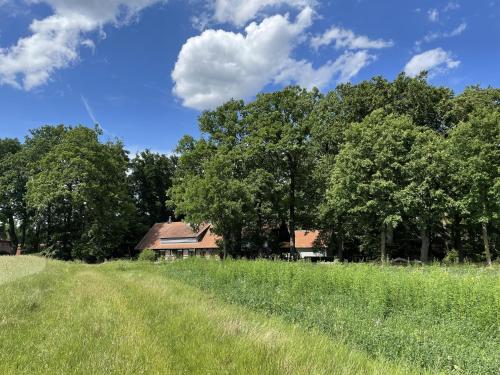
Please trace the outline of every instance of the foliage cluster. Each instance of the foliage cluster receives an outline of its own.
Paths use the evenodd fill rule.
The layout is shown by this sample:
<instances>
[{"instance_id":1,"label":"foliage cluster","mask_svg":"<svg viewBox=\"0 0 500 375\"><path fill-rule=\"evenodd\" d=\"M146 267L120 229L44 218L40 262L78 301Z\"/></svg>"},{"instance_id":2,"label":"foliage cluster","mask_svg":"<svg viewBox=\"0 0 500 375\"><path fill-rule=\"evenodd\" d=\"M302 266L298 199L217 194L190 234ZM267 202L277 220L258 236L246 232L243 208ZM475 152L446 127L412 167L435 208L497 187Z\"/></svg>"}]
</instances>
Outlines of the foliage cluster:
<instances>
[{"instance_id":1,"label":"foliage cluster","mask_svg":"<svg viewBox=\"0 0 500 375\"><path fill-rule=\"evenodd\" d=\"M167 220L171 213L166 208L166 192L170 185L175 166L175 158L144 151L130 160L120 141L101 141L102 133L98 127L91 129L83 126L71 127L61 126L44 126L31 131L22 144L18 140L0 139L0 224L6 223L8 235L15 249L19 244L25 251L42 252L46 255L62 259L79 259L92 262L125 255L135 244L152 222Z\"/></svg>"},{"instance_id":2,"label":"foliage cluster","mask_svg":"<svg viewBox=\"0 0 500 375\"><path fill-rule=\"evenodd\" d=\"M490 264L499 255L500 241L500 147L500 89L468 87L458 96L446 88L429 85L424 74L412 79L402 74L391 82L379 77L356 84L341 84L327 94L292 86L276 92L260 94L250 103L232 100L212 111L204 112L199 119L201 138L186 136L180 140L177 150L179 157L156 154L146 150L130 158L120 141L104 140L99 128L56 126L44 126L31 131L22 143L12 139L0 139L0 237L6 232L13 245L59 258L95 261L131 254L133 247L153 223L183 218L196 226L209 221L223 239L221 245L225 255L255 257L280 252L280 242L289 242L291 255L296 256L295 229L321 230L318 245L328 248L328 255L351 260L397 258L419 258L424 262L443 259L449 251L457 251L459 260L485 261Z\"/></svg>"},{"instance_id":3,"label":"foliage cluster","mask_svg":"<svg viewBox=\"0 0 500 375\"><path fill-rule=\"evenodd\" d=\"M395 360L402 360L433 372L438 371L475 374L496 374L500 365L500 337L498 329L500 318L500 270L496 267L488 269L471 266L458 266L447 268L439 266L405 267L385 267L372 264L342 264L320 265L263 261L232 261L218 262L199 259L168 264L161 268L166 275L211 292L227 301L275 315L308 328L313 328L333 338L368 352L373 355Z\"/></svg>"},{"instance_id":4,"label":"foliage cluster","mask_svg":"<svg viewBox=\"0 0 500 375\"><path fill-rule=\"evenodd\" d=\"M139 262L140 261L147 262L154 262L156 259L156 254L154 250L149 249L145 249L143 250L142 250L138 257Z\"/></svg>"},{"instance_id":5,"label":"foliage cluster","mask_svg":"<svg viewBox=\"0 0 500 375\"><path fill-rule=\"evenodd\" d=\"M326 95L296 87L287 87L281 91L260 94L250 103L232 100L214 110L203 113L200 118L201 139L185 136L178 145L179 161L173 188L169 191L177 211L192 223L212 222L216 232L223 237L224 252L236 256L256 257L277 249L265 245L275 242L277 232L284 228L289 234L291 253L295 255L295 229L321 229L321 244L340 259L385 259L389 257L419 258L423 262L443 258L448 251L457 250L460 259L483 260L490 264L499 250L500 174L500 89L470 87L457 96L448 89L429 85L424 74L412 79L403 74L391 82L379 77L354 85L344 83Z\"/></svg>"}]
</instances>

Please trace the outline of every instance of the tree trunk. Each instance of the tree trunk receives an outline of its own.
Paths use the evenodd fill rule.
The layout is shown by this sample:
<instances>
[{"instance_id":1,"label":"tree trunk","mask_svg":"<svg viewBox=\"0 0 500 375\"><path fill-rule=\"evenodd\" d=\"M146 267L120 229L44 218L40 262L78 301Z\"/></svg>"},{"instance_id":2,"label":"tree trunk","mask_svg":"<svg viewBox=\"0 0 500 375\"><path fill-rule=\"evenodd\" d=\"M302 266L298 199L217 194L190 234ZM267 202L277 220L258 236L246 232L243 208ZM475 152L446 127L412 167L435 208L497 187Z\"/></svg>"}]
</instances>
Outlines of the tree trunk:
<instances>
[{"instance_id":1,"label":"tree trunk","mask_svg":"<svg viewBox=\"0 0 500 375\"><path fill-rule=\"evenodd\" d=\"M336 242L337 258L339 261L343 261L344 246L343 235L341 230L339 230L336 238Z\"/></svg>"},{"instance_id":2,"label":"tree trunk","mask_svg":"<svg viewBox=\"0 0 500 375\"><path fill-rule=\"evenodd\" d=\"M242 253L242 230L241 226L237 226L237 227L234 231L233 250L233 254L237 255L241 255Z\"/></svg>"},{"instance_id":3,"label":"tree trunk","mask_svg":"<svg viewBox=\"0 0 500 375\"><path fill-rule=\"evenodd\" d=\"M490 248L487 227L487 223L483 222L482 225L482 236L484 245L484 249L486 258L486 262L488 266L491 266L492 264Z\"/></svg>"},{"instance_id":4,"label":"tree trunk","mask_svg":"<svg viewBox=\"0 0 500 375\"><path fill-rule=\"evenodd\" d=\"M224 260L227 259L227 255L228 251L227 252L228 246L228 236L223 236L223 258Z\"/></svg>"},{"instance_id":5,"label":"tree trunk","mask_svg":"<svg viewBox=\"0 0 500 375\"><path fill-rule=\"evenodd\" d=\"M297 254L295 240L295 225L296 227L295 218L295 190L296 188L295 183L296 183L295 179L295 175L294 168L291 168L290 180L289 201L289 220L290 242L290 252L291 256L294 260L297 259Z\"/></svg>"},{"instance_id":6,"label":"tree trunk","mask_svg":"<svg viewBox=\"0 0 500 375\"><path fill-rule=\"evenodd\" d=\"M52 246L52 213L51 207L50 203L47 207L47 230L46 237L47 235L46 241L46 245L50 246L51 244Z\"/></svg>"},{"instance_id":7,"label":"tree trunk","mask_svg":"<svg viewBox=\"0 0 500 375\"><path fill-rule=\"evenodd\" d=\"M25 246L27 229L28 224L28 220L27 215L25 215L21 226L21 247L24 251Z\"/></svg>"},{"instance_id":8,"label":"tree trunk","mask_svg":"<svg viewBox=\"0 0 500 375\"><path fill-rule=\"evenodd\" d=\"M386 242L388 246L392 246L393 244L394 233L394 229L391 223L387 226L386 241Z\"/></svg>"},{"instance_id":9,"label":"tree trunk","mask_svg":"<svg viewBox=\"0 0 500 375\"><path fill-rule=\"evenodd\" d=\"M40 248L40 228L41 224L39 223L38 222L35 226L34 231L34 236L32 246L35 253L38 253Z\"/></svg>"},{"instance_id":10,"label":"tree trunk","mask_svg":"<svg viewBox=\"0 0 500 375\"><path fill-rule=\"evenodd\" d=\"M452 231L453 248L458 252L459 262L459 263L463 263L465 259L465 254L462 243L462 233L460 223L461 219L459 215L455 214L453 218Z\"/></svg>"},{"instance_id":11,"label":"tree trunk","mask_svg":"<svg viewBox=\"0 0 500 375\"><path fill-rule=\"evenodd\" d=\"M329 257L333 257L334 255L334 251L336 248L336 241L337 237L336 233L334 229L332 229L330 233L327 247L326 254Z\"/></svg>"},{"instance_id":12,"label":"tree trunk","mask_svg":"<svg viewBox=\"0 0 500 375\"><path fill-rule=\"evenodd\" d=\"M421 240L421 244L420 257L421 262L426 263L429 261L429 256L430 238L428 228L425 226L423 226L420 231Z\"/></svg>"},{"instance_id":13,"label":"tree trunk","mask_svg":"<svg viewBox=\"0 0 500 375\"><path fill-rule=\"evenodd\" d=\"M10 240L15 251L17 248L19 243L16 231L16 228L14 218L12 214L10 213L8 217L9 227L9 231L8 229Z\"/></svg>"},{"instance_id":14,"label":"tree trunk","mask_svg":"<svg viewBox=\"0 0 500 375\"><path fill-rule=\"evenodd\" d=\"M387 225L383 224L381 229L380 236L380 245L381 259L382 263L385 263L386 259L386 237L387 233L386 226Z\"/></svg>"}]
</instances>

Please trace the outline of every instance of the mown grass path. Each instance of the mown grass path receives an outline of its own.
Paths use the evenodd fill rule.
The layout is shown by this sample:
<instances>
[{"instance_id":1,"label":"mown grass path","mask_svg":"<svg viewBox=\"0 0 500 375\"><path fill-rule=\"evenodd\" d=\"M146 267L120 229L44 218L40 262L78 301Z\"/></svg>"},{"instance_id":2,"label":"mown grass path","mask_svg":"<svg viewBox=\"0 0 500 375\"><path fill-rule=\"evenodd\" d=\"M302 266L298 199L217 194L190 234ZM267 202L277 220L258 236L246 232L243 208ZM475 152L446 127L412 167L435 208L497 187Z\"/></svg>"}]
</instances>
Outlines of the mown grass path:
<instances>
[{"instance_id":1,"label":"mown grass path","mask_svg":"<svg viewBox=\"0 0 500 375\"><path fill-rule=\"evenodd\" d=\"M325 336L243 308L222 303L210 295L160 274L152 266L136 263L120 262L96 266L49 261L44 271L4 284L0 290L0 374L364 374L388 374L411 373L407 368L373 359L362 353L341 345Z\"/></svg>"},{"instance_id":2,"label":"mown grass path","mask_svg":"<svg viewBox=\"0 0 500 375\"><path fill-rule=\"evenodd\" d=\"M15 257L11 256L0 256L0 285L26 276L40 272L45 268L46 264L46 259L38 257L19 256Z\"/></svg>"}]
</instances>

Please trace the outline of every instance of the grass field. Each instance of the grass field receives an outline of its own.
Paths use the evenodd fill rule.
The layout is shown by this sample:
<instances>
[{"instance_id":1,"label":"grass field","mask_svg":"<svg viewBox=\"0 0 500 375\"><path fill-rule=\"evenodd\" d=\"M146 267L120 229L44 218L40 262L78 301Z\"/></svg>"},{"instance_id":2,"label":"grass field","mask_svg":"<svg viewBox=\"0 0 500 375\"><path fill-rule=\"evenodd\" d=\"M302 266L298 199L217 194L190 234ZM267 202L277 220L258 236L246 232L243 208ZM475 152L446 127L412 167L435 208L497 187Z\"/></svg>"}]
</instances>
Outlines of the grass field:
<instances>
[{"instance_id":1,"label":"grass field","mask_svg":"<svg viewBox=\"0 0 500 375\"><path fill-rule=\"evenodd\" d=\"M314 329L310 330L300 324L291 324L278 316L271 316L247 307L227 303L216 293L209 293L178 279L187 275L179 271L175 278L171 276L176 269L168 265L157 265L134 262L116 262L98 265L73 264L27 257L1 258L0 276L3 283L0 289L0 374L269 374L401 374L419 372L395 361L390 362L375 358ZM186 262L184 266L202 271L202 264Z\"/></svg>"},{"instance_id":2,"label":"grass field","mask_svg":"<svg viewBox=\"0 0 500 375\"><path fill-rule=\"evenodd\" d=\"M314 264L255 261L212 262L194 259L164 265L162 272L166 275L215 294L223 300L282 318L286 321L317 330L335 340L379 358L405 362L414 368L424 368L432 372L479 374L500 374L500 267L458 266L451 267L431 266L407 268L366 264L312 265Z\"/></svg>"},{"instance_id":3,"label":"grass field","mask_svg":"<svg viewBox=\"0 0 500 375\"><path fill-rule=\"evenodd\" d=\"M14 280L20 278L33 274L40 272L44 269L46 265L46 261L44 258L36 257L12 257L0 256L0 285Z\"/></svg>"}]
</instances>

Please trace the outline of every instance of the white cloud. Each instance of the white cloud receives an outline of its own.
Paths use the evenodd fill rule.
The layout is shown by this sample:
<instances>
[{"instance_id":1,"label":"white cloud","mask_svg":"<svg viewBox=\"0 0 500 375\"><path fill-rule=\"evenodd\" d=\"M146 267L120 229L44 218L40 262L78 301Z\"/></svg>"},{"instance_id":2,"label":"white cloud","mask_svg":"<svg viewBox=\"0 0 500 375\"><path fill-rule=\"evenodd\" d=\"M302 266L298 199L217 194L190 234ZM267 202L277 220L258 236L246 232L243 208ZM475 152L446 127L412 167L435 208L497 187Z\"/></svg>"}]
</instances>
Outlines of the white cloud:
<instances>
[{"instance_id":1,"label":"white cloud","mask_svg":"<svg viewBox=\"0 0 500 375\"><path fill-rule=\"evenodd\" d=\"M420 50L421 46L425 41L426 44L439 39L455 37L460 35L466 30L467 26L467 22L463 22L452 30L448 32L435 32L429 33L424 36L422 40L417 40L415 43L415 48L418 52Z\"/></svg>"},{"instance_id":2,"label":"white cloud","mask_svg":"<svg viewBox=\"0 0 500 375\"><path fill-rule=\"evenodd\" d=\"M410 76L415 76L424 70L429 72L431 77L437 74L446 72L448 70L458 67L461 61L457 60L454 60L449 52L445 51L441 48L437 48L435 49L429 50L420 54L413 56L404 68L405 73Z\"/></svg>"},{"instance_id":3,"label":"white cloud","mask_svg":"<svg viewBox=\"0 0 500 375\"><path fill-rule=\"evenodd\" d=\"M283 70L279 73L275 79L275 83L283 83L288 84L294 82L303 87L310 89L314 87L322 88L328 85L336 75L338 83L346 82L359 73L360 70L375 60L375 56L371 55L366 50L354 52L347 51L334 61L331 61L315 70L310 62L303 60L299 61L291 60L287 63Z\"/></svg>"},{"instance_id":4,"label":"white cloud","mask_svg":"<svg viewBox=\"0 0 500 375\"><path fill-rule=\"evenodd\" d=\"M72 0L27 0L31 3L45 3L53 9L54 14L41 20L34 20L30 26L31 35L18 40L16 44L7 48L0 48L0 84L7 84L19 88L29 90L47 83L52 75L56 70L64 68L77 61L79 57L79 48L82 44L93 49L92 41L83 35L99 29L109 23L120 25L129 21L142 9L162 0Z\"/></svg>"},{"instance_id":5,"label":"white cloud","mask_svg":"<svg viewBox=\"0 0 500 375\"><path fill-rule=\"evenodd\" d=\"M393 46L393 41L386 41L382 39L371 40L367 36L361 35L356 35L353 31L334 26L321 35L317 35L311 39L311 44L313 48L318 49L319 47L333 43L336 49L342 49L346 48L351 50L356 49L380 49Z\"/></svg>"},{"instance_id":6,"label":"white cloud","mask_svg":"<svg viewBox=\"0 0 500 375\"><path fill-rule=\"evenodd\" d=\"M445 6L444 11L446 12L456 10L460 8L461 7L459 3L452 1L451 1Z\"/></svg>"},{"instance_id":7,"label":"white cloud","mask_svg":"<svg viewBox=\"0 0 500 375\"><path fill-rule=\"evenodd\" d=\"M452 37L457 36L461 34L465 31L467 27L467 23L466 22L462 22L462 23L449 33L447 34L443 34L447 37Z\"/></svg>"},{"instance_id":8,"label":"white cloud","mask_svg":"<svg viewBox=\"0 0 500 375\"><path fill-rule=\"evenodd\" d=\"M231 98L249 98L274 79L290 60L290 55L300 36L312 23L313 12L311 8L307 7L299 14L294 22L290 22L287 16L277 15L265 19L259 24L253 22L245 28L245 33L237 33L220 30L206 30L201 35L188 39L180 51L172 76L175 83L173 91L183 102L185 106L200 109L212 108Z\"/></svg>"},{"instance_id":9,"label":"white cloud","mask_svg":"<svg viewBox=\"0 0 500 375\"><path fill-rule=\"evenodd\" d=\"M92 53L95 53L95 47L96 49L95 42L93 40L89 39L86 39L81 42L81 45L86 47L92 51Z\"/></svg>"},{"instance_id":10,"label":"white cloud","mask_svg":"<svg viewBox=\"0 0 500 375\"><path fill-rule=\"evenodd\" d=\"M432 22L437 22L439 19L439 11L436 9L431 9L427 11L428 19Z\"/></svg>"},{"instance_id":11,"label":"white cloud","mask_svg":"<svg viewBox=\"0 0 500 375\"><path fill-rule=\"evenodd\" d=\"M249 21L254 19L260 12L267 8L276 8L281 6L285 6L301 10L307 7L313 8L317 0L215 0L213 4L213 18L220 23L231 23L237 26L243 26Z\"/></svg>"},{"instance_id":12,"label":"white cloud","mask_svg":"<svg viewBox=\"0 0 500 375\"><path fill-rule=\"evenodd\" d=\"M334 80L338 82L346 82L356 75L363 68L375 60L376 56L369 54L366 48L382 48L393 42L372 41L365 37L358 37L351 33L339 41L339 47L344 49L343 53L336 59L316 68L307 60L298 61L291 57L293 50L306 37L306 31L313 23L314 13L312 8L306 7L298 15L293 23L287 15L276 15L265 19L260 23L253 22L245 28L244 32L239 33L220 30L206 30L201 35L188 39L180 51L172 76L175 83L173 93L181 99L184 106L200 110L211 109L232 98L250 98L270 83L281 84L295 83L307 88L317 87L324 88ZM350 51L350 49L363 49L358 51Z\"/></svg>"},{"instance_id":13,"label":"white cloud","mask_svg":"<svg viewBox=\"0 0 500 375\"><path fill-rule=\"evenodd\" d=\"M454 37L460 35L465 31L467 27L467 23L466 22L462 22L461 24L456 27L456 28L449 32L439 33L440 32L434 33L430 33L425 36L424 39L426 42L430 42L437 39Z\"/></svg>"}]
</instances>

